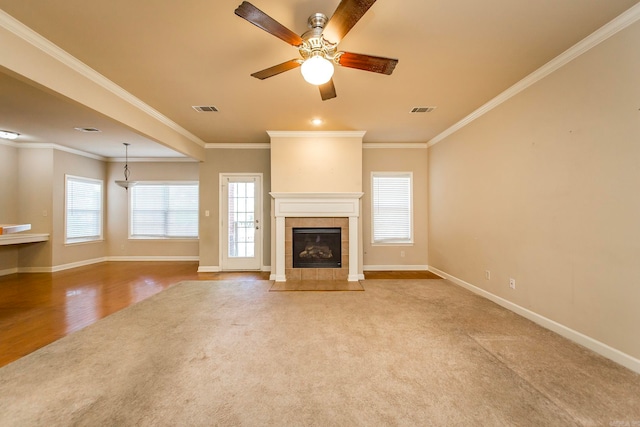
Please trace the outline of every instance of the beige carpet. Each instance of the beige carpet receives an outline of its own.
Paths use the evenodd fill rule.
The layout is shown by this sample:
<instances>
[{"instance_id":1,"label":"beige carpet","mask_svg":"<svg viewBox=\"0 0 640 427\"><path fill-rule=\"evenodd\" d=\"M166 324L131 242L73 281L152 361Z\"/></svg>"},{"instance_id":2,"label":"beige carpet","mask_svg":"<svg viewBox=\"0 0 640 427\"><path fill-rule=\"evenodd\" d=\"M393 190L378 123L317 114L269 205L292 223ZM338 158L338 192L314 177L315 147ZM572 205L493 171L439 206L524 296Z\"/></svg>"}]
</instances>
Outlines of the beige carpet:
<instances>
[{"instance_id":1,"label":"beige carpet","mask_svg":"<svg viewBox=\"0 0 640 427\"><path fill-rule=\"evenodd\" d=\"M640 420L640 376L586 350L444 280L364 281L366 292L268 292L271 282L185 282L106 318L0 369L0 425L22 426L83 425L92 426L257 425L378 426L382 425L545 426L574 425L632 425Z\"/></svg>"},{"instance_id":2,"label":"beige carpet","mask_svg":"<svg viewBox=\"0 0 640 427\"><path fill-rule=\"evenodd\" d=\"M304 280L296 281L291 280L284 282L274 282L268 291L273 292L298 291L320 291L324 292L331 291L365 291L361 283L356 281L320 280Z\"/></svg>"}]
</instances>

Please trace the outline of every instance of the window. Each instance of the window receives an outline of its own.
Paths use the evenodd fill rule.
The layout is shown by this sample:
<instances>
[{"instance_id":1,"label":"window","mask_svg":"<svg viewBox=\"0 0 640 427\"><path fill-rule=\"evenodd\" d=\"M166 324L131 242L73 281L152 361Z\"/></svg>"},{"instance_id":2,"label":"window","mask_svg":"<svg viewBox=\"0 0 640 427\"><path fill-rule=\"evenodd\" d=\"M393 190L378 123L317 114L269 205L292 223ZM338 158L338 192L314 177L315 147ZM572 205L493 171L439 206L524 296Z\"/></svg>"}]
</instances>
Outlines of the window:
<instances>
[{"instance_id":1,"label":"window","mask_svg":"<svg viewBox=\"0 0 640 427\"><path fill-rule=\"evenodd\" d=\"M198 187L197 183L188 183L139 183L130 189L131 193L130 230L130 237L135 238L198 238Z\"/></svg>"},{"instance_id":2,"label":"window","mask_svg":"<svg viewBox=\"0 0 640 427\"><path fill-rule=\"evenodd\" d=\"M67 175L65 177L65 243L75 243L102 240L103 206L103 181Z\"/></svg>"},{"instance_id":3,"label":"window","mask_svg":"<svg viewBox=\"0 0 640 427\"><path fill-rule=\"evenodd\" d=\"M412 172L372 172L372 242L379 244L408 244L413 242L412 211Z\"/></svg>"}]
</instances>

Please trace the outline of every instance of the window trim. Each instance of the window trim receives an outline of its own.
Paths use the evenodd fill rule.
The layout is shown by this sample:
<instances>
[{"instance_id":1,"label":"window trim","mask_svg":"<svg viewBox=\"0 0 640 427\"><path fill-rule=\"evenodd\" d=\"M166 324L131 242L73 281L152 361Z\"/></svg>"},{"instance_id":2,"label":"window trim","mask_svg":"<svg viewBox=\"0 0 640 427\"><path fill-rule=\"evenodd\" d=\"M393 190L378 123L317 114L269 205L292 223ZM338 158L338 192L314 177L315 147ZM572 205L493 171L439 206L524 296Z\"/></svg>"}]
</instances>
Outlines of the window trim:
<instances>
[{"instance_id":1,"label":"window trim","mask_svg":"<svg viewBox=\"0 0 640 427\"><path fill-rule=\"evenodd\" d=\"M104 199L105 195L104 188L104 180L73 175L69 174L65 174L64 195L64 245L71 245L100 242L104 241L104 210L105 206ZM68 238L68 225L69 201L69 180L94 184L98 184L100 189L99 225L99 235L95 236L72 238Z\"/></svg>"},{"instance_id":2,"label":"window trim","mask_svg":"<svg viewBox=\"0 0 640 427\"><path fill-rule=\"evenodd\" d=\"M136 181L136 187L132 187L133 191L129 191L128 198L128 240L142 241L146 240L151 241L166 241L177 242L182 241L187 242L191 242L199 240L199 232L200 220L199 216L200 208L200 186L198 180L176 181L159 180L157 181ZM180 185L195 185L198 190L198 206L197 210L198 216L198 235L193 237L181 236L174 237L168 236L157 236L133 235L133 194L137 186L143 186L145 185L155 185L159 186Z\"/></svg>"},{"instance_id":3,"label":"window trim","mask_svg":"<svg viewBox=\"0 0 640 427\"><path fill-rule=\"evenodd\" d=\"M414 244L414 196L413 188L414 186L413 171L372 171L370 184L371 194L371 246L410 246ZM375 241L375 202L374 179L377 177L405 177L409 178L409 239L392 239L381 241Z\"/></svg>"}]
</instances>

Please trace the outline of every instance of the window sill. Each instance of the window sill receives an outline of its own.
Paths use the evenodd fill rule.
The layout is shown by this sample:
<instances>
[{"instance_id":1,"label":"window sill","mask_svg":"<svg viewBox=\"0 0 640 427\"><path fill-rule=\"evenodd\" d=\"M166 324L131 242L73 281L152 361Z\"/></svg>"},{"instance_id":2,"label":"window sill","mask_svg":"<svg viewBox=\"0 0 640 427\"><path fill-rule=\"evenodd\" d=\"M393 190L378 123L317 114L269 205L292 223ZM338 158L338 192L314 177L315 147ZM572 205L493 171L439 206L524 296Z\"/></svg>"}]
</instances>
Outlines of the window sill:
<instances>
[{"instance_id":1,"label":"window sill","mask_svg":"<svg viewBox=\"0 0 640 427\"><path fill-rule=\"evenodd\" d=\"M95 240L84 240L72 241L68 241L63 244L66 246L74 246L88 244L100 243L104 243L104 239L97 239Z\"/></svg>"},{"instance_id":2,"label":"window sill","mask_svg":"<svg viewBox=\"0 0 640 427\"><path fill-rule=\"evenodd\" d=\"M199 238L180 238L158 237L132 237L130 236L127 240L140 242L140 241L163 242L195 242L199 241Z\"/></svg>"}]
</instances>

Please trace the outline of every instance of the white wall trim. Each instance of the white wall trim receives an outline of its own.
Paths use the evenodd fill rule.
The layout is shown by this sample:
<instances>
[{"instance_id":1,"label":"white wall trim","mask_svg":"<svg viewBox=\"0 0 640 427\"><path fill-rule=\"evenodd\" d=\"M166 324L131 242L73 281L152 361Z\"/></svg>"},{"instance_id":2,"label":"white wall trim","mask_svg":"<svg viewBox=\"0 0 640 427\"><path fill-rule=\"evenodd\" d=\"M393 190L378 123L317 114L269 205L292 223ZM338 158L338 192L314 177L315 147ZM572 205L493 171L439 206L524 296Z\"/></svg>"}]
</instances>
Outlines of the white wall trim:
<instances>
[{"instance_id":1,"label":"white wall trim","mask_svg":"<svg viewBox=\"0 0 640 427\"><path fill-rule=\"evenodd\" d=\"M208 143L205 145L205 149L270 149L270 143Z\"/></svg>"},{"instance_id":2,"label":"white wall trim","mask_svg":"<svg viewBox=\"0 0 640 427\"><path fill-rule=\"evenodd\" d=\"M108 158L79 150L54 143L24 142L18 142L0 139L0 145L5 145L19 149L51 149L65 152L85 157L92 159L110 163L120 162L124 163L126 158ZM157 157L153 158L129 158L128 163L149 162L157 163L170 162L198 162L198 160L187 157Z\"/></svg>"},{"instance_id":3,"label":"white wall trim","mask_svg":"<svg viewBox=\"0 0 640 427\"><path fill-rule=\"evenodd\" d=\"M23 273L52 273L89 265L111 261L156 261L160 262L183 261L199 261L199 256L115 256L113 257L107 257L85 260L72 263L48 267L20 267L14 272ZM0 271L0 276L2 275L2 271Z\"/></svg>"},{"instance_id":4,"label":"white wall trim","mask_svg":"<svg viewBox=\"0 0 640 427\"><path fill-rule=\"evenodd\" d=\"M12 268L8 269L0 270L0 277L3 276L4 276L17 273L19 272L18 268Z\"/></svg>"},{"instance_id":5,"label":"white wall trim","mask_svg":"<svg viewBox=\"0 0 640 427\"><path fill-rule=\"evenodd\" d=\"M197 272L200 273L213 273L220 272L222 271L220 266L199 266Z\"/></svg>"},{"instance_id":6,"label":"white wall trim","mask_svg":"<svg viewBox=\"0 0 640 427\"><path fill-rule=\"evenodd\" d=\"M428 265L363 265L363 271L425 271L429 270Z\"/></svg>"},{"instance_id":7,"label":"white wall trim","mask_svg":"<svg viewBox=\"0 0 640 427\"><path fill-rule=\"evenodd\" d=\"M617 17L555 58L521 80L458 122L428 141L428 147L435 145L462 128L500 105L519 93L591 49L634 23L640 19L640 2Z\"/></svg>"},{"instance_id":8,"label":"white wall trim","mask_svg":"<svg viewBox=\"0 0 640 427\"><path fill-rule=\"evenodd\" d=\"M199 261L199 256L110 256L105 259L107 261L130 262L142 261L157 262L189 261Z\"/></svg>"},{"instance_id":9,"label":"white wall trim","mask_svg":"<svg viewBox=\"0 0 640 427\"><path fill-rule=\"evenodd\" d=\"M496 295L484 290L436 268L429 266L429 270L436 274L449 280L456 284L490 300L501 306L534 322L541 326L558 334L597 353L637 373L640 373L640 361L632 356L622 352L610 346L543 316Z\"/></svg>"},{"instance_id":10,"label":"white wall trim","mask_svg":"<svg viewBox=\"0 0 640 427\"><path fill-rule=\"evenodd\" d=\"M366 131L281 131L267 130L267 134L272 138L276 137L279 138L335 138L347 137L360 138L364 137Z\"/></svg>"},{"instance_id":11,"label":"white wall trim","mask_svg":"<svg viewBox=\"0 0 640 427\"><path fill-rule=\"evenodd\" d=\"M124 158L117 158L108 158L106 161L109 163L124 163L128 160L128 163L143 163L147 162L152 163L189 163L200 162L196 159L185 157L143 157L133 158L129 157L128 159Z\"/></svg>"},{"instance_id":12,"label":"white wall trim","mask_svg":"<svg viewBox=\"0 0 640 427\"><path fill-rule=\"evenodd\" d=\"M362 148L365 149L424 149L428 148L427 143L363 143Z\"/></svg>"},{"instance_id":13,"label":"white wall trim","mask_svg":"<svg viewBox=\"0 0 640 427\"><path fill-rule=\"evenodd\" d=\"M86 260L60 265L49 267L19 267L18 270L19 273L52 273L66 270L79 267L105 262L108 258L97 258L93 259Z\"/></svg>"},{"instance_id":14,"label":"white wall trim","mask_svg":"<svg viewBox=\"0 0 640 427\"><path fill-rule=\"evenodd\" d=\"M50 149L62 151L96 160L103 161L108 160L104 157L68 147L67 147L53 143L18 142L0 140L0 144L9 146L20 149Z\"/></svg>"},{"instance_id":15,"label":"white wall trim","mask_svg":"<svg viewBox=\"0 0 640 427\"><path fill-rule=\"evenodd\" d=\"M204 148L205 142L173 121L99 73L36 32L31 29L0 9L0 27L4 28L23 40L60 62L81 75L122 99L193 142Z\"/></svg>"}]
</instances>

